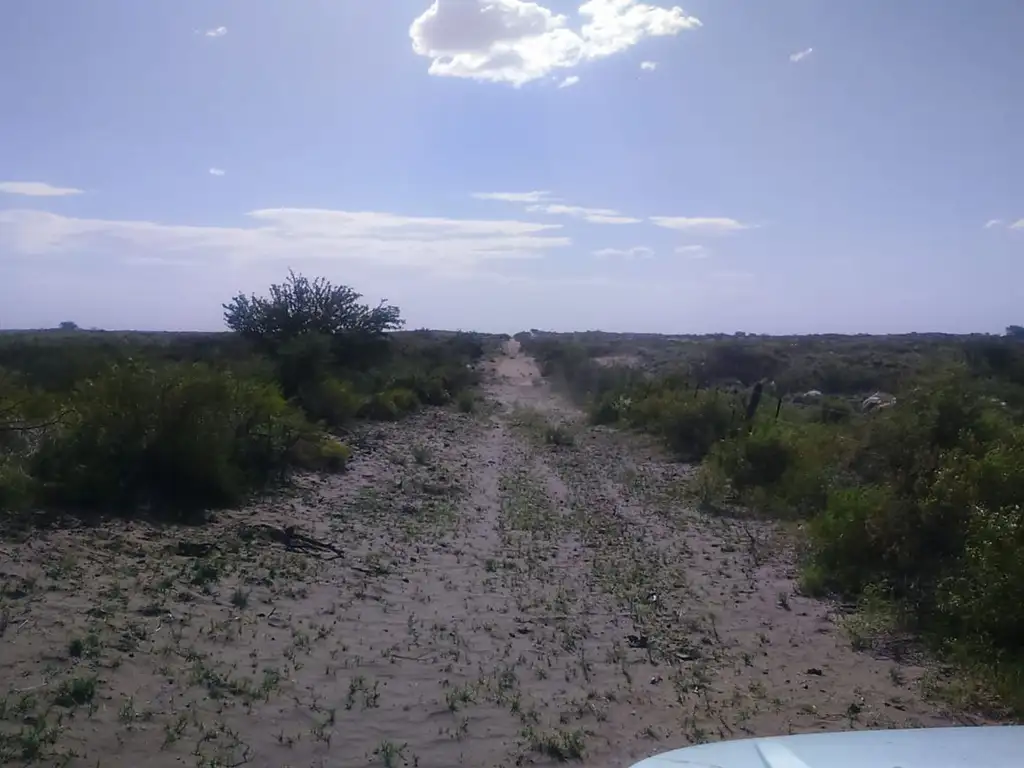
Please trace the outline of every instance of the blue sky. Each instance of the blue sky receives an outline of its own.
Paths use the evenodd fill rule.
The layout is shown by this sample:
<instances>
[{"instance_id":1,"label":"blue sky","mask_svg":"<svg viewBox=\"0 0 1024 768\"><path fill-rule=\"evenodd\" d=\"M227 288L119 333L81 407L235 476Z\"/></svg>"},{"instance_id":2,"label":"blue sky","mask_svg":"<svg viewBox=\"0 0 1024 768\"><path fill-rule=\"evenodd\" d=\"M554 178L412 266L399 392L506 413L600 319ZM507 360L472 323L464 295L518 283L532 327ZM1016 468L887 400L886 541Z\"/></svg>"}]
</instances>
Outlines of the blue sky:
<instances>
[{"instance_id":1,"label":"blue sky","mask_svg":"<svg viewBox=\"0 0 1024 768\"><path fill-rule=\"evenodd\" d=\"M47 327L64 320L106 328L215 329L222 327L220 305L238 292L260 292L292 269L353 286L373 302L384 297L401 307L410 325L514 332L528 327L673 332L817 332L994 331L1024 319L1024 14L1015 0L969 4L913 0L694 0L683 5L627 0L436 0L276 0L104 0L90 3L5 3L0 10L0 327Z\"/></svg>"}]
</instances>

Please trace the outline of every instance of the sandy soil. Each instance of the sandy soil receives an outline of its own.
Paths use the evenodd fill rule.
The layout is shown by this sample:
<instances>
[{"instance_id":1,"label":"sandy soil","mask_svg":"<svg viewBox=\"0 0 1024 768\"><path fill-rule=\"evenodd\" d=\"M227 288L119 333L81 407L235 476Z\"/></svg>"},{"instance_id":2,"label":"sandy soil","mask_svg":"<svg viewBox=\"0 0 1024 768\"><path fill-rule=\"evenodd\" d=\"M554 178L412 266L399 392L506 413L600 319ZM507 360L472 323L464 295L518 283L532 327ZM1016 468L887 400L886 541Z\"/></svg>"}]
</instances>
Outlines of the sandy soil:
<instances>
[{"instance_id":1,"label":"sandy soil","mask_svg":"<svg viewBox=\"0 0 1024 768\"><path fill-rule=\"evenodd\" d=\"M97 766L471 766L548 765L567 760L618 768L651 754L705 740L834 729L962 723L920 694L921 666L854 651L833 606L797 595L787 538L768 526L698 515L679 493L687 471L635 437L587 426L548 387L514 342L487 370L486 401L474 414L429 409L402 423L373 428L363 436L348 474L304 479L298 492L230 513L199 529L163 529L136 523L42 533L0 545L0 762Z\"/></svg>"}]
</instances>

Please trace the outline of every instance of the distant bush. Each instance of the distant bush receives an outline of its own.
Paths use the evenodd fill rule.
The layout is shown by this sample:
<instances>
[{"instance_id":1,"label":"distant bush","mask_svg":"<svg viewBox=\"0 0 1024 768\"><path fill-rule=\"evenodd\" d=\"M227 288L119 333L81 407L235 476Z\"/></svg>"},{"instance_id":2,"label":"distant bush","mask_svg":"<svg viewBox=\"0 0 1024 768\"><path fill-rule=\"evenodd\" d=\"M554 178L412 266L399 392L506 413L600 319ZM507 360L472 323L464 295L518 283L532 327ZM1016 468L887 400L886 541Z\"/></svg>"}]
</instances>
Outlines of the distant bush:
<instances>
[{"instance_id":1,"label":"distant bush","mask_svg":"<svg viewBox=\"0 0 1024 768\"><path fill-rule=\"evenodd\" d=\"M716 442L724 438L741 424L741 401L733 395L712 391L682 388L677 380L663 379L634 385L619 392L606 394L593 403L590 412L591 421L595 423L618 423L661 436L669 447L682 458L693 461L704 456Z\"/></svg>"}]
</instances>

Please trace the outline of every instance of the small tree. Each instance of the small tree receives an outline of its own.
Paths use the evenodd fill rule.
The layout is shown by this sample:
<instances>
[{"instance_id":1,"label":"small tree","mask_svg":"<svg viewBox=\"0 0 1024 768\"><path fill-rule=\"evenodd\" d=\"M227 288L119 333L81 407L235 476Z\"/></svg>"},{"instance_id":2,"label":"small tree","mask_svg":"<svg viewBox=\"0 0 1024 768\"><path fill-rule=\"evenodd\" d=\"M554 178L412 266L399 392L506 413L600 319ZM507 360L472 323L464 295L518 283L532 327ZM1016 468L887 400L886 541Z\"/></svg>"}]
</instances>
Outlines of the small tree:
<instances>
[{"instance_id":1,"label":"small tree","mask_svg":"<svg viewBox=\"0 0 1024 768\"><path fill-rule=\"evenodd\" d=\"M335 286L324 278L311 280L290 270L285 283L271 285L269 298L239 295L224 306L227 327L253 342L273 348L307 334L322 335L332 337L340 335L358 335L377 337L388 331L400 329L404 324L398 308L381 301L375 309L358 302L362 295L347 286Z\"/></svg>"},{"instance_id":2,"label":"small tree","mask_svg":"<svg viewBox=\"0 0 1024 768\"><path fill-rule=\"evenodd\" d=\"M78 330L78 326L75 322L71 321L64 321L59 324L59 329L63 331L73 331Z\"/></svg>"},{"instance_id":3,"label":"small tree","mask_svg":"<svg viewBox=\"0 0 1024 768\"><path fill-rule=\"evenodd\" d=\"M227 326L277 360L286 394L292 395L303 385L318 377L331 357L336 364L350 366L366 366L383 354L387 347L386 333L404 326L399 309L382 301L374 308L359 302L361 295L347 286L337 286L322 278L311 280L290 270L285 283L271 285L268 297L238 295L224 307Z\"/></svg>"},{"instance_id":4,"label":"small tree","mask_svg":"<svg viewBox=\"0 0 1024 768\"><path fill-rule=\"evenodd\" d=\"M1015 325L1011 325L1006 328L1005 335L1010 338L1017 339L1024 339L1024 326Z\"/></svg>"}]
</instances>

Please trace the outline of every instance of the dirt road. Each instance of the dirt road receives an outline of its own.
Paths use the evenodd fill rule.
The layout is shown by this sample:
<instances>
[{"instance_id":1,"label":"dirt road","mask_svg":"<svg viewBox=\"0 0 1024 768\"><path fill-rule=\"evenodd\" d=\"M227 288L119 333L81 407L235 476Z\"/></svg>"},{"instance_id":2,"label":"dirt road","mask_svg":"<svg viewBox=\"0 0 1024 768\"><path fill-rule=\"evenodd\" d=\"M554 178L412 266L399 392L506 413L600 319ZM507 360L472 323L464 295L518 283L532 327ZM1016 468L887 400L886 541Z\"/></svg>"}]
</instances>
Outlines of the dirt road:
<instances>
[{"instance_id":1,"label":"dirt road","mask_svg":"<svg viewBox=\"0 0 1024 768\"><path fill-rule=\"evenodd\" d=\"M486 401L473 415L433 409L366 435L348 474L305 481L298 497L224 515L204 529L168 532L139 524L36 535L26 544L3 544L4 574L0 761L25 759L108 766L470 766L549 765L563 760L618 768L656 752L711 739L836 729L954 723L920 694L921 668L855 651L829 605L796 595L787 543L768 527L700 515L679 493L686 471L631 436L585 425L514 346L487 368Z\"/></svg>"}]
</instances>

